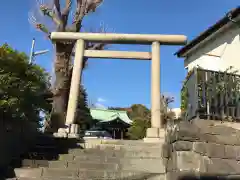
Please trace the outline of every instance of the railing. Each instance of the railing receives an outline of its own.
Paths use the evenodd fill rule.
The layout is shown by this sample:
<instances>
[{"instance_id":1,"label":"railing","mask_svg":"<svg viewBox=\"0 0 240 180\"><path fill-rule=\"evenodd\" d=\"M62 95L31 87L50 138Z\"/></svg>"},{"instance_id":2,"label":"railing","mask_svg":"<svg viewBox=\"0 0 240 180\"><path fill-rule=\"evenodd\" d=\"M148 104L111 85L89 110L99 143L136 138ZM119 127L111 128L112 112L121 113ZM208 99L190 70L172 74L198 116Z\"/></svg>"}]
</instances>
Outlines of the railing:
<instances>
[{"instance_id":1,"label":"railing","mask_svg":"<svg viewBox=\"0 0 240 180\"><path fill-rule=\"evenodd\" d=\"M240 76L235 72L229 74L227 69L225 72L218 72L196 68L188 74L182 90L182 110L185 111L185 118L188 120L198 117L202 119L223 120L236 121L240 121Z\"/></svg>"}]
</instances>

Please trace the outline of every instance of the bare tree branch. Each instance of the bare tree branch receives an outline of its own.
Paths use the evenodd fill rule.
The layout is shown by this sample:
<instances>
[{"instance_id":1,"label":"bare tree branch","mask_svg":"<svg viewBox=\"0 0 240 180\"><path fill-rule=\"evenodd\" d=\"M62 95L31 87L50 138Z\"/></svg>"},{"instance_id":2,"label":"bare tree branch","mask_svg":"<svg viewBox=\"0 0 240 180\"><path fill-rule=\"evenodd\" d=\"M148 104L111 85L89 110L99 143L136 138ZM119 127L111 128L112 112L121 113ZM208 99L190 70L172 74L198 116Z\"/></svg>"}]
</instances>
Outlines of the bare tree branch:
<instances>
[{"instance_id":1,"label":"bare tree branch","mask_svg":"<svg viewBox=\"0 0 240 180\"><path fill-rule=\"evenodd\" d=\"M66 25L67 27L69 14L71 8L72 0L66 0L65 3L66 1L65 8L63 10L61 14L62 14L61 17L62 23L60 27L61 29L61 31L65 31L66 29Z\"/></svg>"},{"instance_id":2,"label":"bare tree branch","mask_svg":"<svg viewBox=\"0 0 240 180\"><path fill-rule=\"evenodd\" d=\"M66 4L64 10L62 12L62 16L68 16L71 8L72 2L72 0L66 0Z\"/></svg>"},{"instance_id":3,"label":"bare tree branch","mask_svg":"<svg viewBox=\"0 0 240 180\"><path fill-rule=\"evenodd\" d=\"M86 14L90 13L91 12L95 12L96 8L100 6L103 2L103 0L86 0L85 13Z\"/></svg>"},{"instance_id":4,"label":"bare tree branch","mask_svg":"<svg viewBox=\"0 0 240 180\"><path fill-rule=\"evenodd\" d=\"M54 3L50 4L49 3L45 3L44 0L36 0L38 8L38 11L39 9L41 15L49 17L54 23L55 25L59 26L61 23L61 17L58 16L58 13Z\"/></svg>"},{"instance_id":5,"label":"bare tree branch","mask_svg":"<svg viewBox=\"0 0 240 180\"><path fill-rule=\"evenodd\" d=\"M87 0L76 0L77 5L76 10L74 17L73 23L71 24L73 24L71 28L70 27L70 31L77 32L79 32L82 26L82 21L84 17L84 13L85 5L84 5L86 1Z\"/></svg>"},{"instance_id":6,"label":"bare tree branch","mask_svg":"<svg viewBox=\"0 0 240 180\"><path fill-rule=\"evenodd\" d=\"M100 22L100 28L94 29L92 27L90 28L81 28L84 30L81 32L99 33L113 32L112 33L115 31L113 28L109 28L104 22ZM101 50L106 49L106 48L108 44L104 43L96 43L88 42L86 45L85 49L92 50ZM75 56L75 51L74 53L75 49L74 51L73 49L72 56Z\"/></svg>"},{"instance_id":7,"label":"bare tree branch","mask_svg":"<svg viewBox=\"0 0 240 180\"><path fill-rule=\"evenodd\" d=\"M107 33L105 32L111 33L109 32L113 33L115 30L113 28L109 28L107 24L106 25L103 21L101 22L100 23L100 28L96 29L95 30L91 28L89 29L84 30L84 32L87 31L85 32L98 33ZM106 43L88 43L87 45L87 49L92 50L101 50L106 49L107 45Z\"/></svg>"},{"instance_id":8,"label":"bare tree branch","mask_svg":"<svg viewBox=\"0 0 240 180\"><path fill-rule=\"evenodd\" d=\"M28 16L28 20L30 24L31 24L37 29L47 34L48 36L50 32L49 31L45 25L38 22L36 18L37 17L34 17L33 13L31 13L29 12Z\"/></svg>"},{"instance_id":9,"label":"bare tree branch","mask_svg":"<svg viewBox=\"0 0 240 180\"><path fill-rule=\"evenodd\" d=\"M82 26L82 21L85 16L91 12L95 12L96 8L100 6L102 4L103 0L76 0L77 2L77 7L74 18L73 22L73 26L70 28L70 32L71 31L79 32Z\"/></svg>"},{"instance_id":10,"label":"bare tree branch","mask_svg":"<svg viewBox=\"0 0 240 180\"><path fill-rule=\"evenodd\" d=\"M103 50L105 46L105 44L103 43L96 43L88 47L89 50Z\"/></svg>"},{"instance_id":11,"label":"bare tree branch","mask_svg":"<svg viewBox=\"0 0 240 180\"><path fill-rule=\"evenodd\" d=\"M44 16L47 16L53 20L53 21L56 25L60 25L61 24L61 20L56 13L53 8L51 8L46 5L40 5L40 9Z\"/></svg>"},{"instance_id":12,"label":"bare tree branch","mask_svg":"<svg viewBox=\"0 0 240 180\"><path fill-rule=\"evenodd\" d=\"M54 0L54 5L56 9L59 20L61 17L61 8L59 0Z\"/></svg>"}]
</instances>

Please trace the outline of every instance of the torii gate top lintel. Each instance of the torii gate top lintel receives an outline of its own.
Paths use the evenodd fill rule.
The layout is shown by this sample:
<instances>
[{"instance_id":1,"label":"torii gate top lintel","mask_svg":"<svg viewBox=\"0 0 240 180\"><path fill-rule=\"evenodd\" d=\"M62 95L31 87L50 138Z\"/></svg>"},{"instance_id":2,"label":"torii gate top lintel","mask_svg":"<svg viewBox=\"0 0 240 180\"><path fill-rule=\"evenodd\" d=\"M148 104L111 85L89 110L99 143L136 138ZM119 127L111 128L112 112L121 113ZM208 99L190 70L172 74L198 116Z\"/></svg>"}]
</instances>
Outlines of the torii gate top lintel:
<instances>
[{"instance_id":1,"label":"torii gate top lintel","mask_svg":"<svg viewBox=\"0 0 240 180\"><path fill-rule=\"evenodd\" d=\"M127 59L132 59L151 60L151 128L148 128L146 135L147 136L146 141L163 141L161 140L164 136L164 131L162 118L161 111L161 105L160 101L161 97L160 86L160 45L184 45L187 41L187 37L183 35L170 35L148 34L127 34L105 33L85 33L77 32L79 33L67 32L51 32L51 38L53 42L62 41L76 41L74 60L73 68L70 91L67 112L66 119L66 123L70 128L68 133L72 134L76 133L75 122L79 91L81 78L82 66L84 57L104 58ZM133 52L109 51L103 50L99 51L95 50L85 50L85 42L101 42L111 44L135 44L152 45L151 52Z\"/></svg>"},{"instance_id":2,"label":"torii gate top lintel","mask_svg":"<svg viewBox=\"0 0 240 180\"><path fill-rule=\"evenodd\" d=\"M185 45L187 41L187 37L183 35L171 35L151 34L127 34L107 33L85 33L77 32L79 33L67 32L52 32L50 38L54 41L63 41L76 40L81 39L85 41L98 42L102 42L114 44L137 44L150 45L154 42L158 42L162 45Z\"/></svg>"}]
</instances>

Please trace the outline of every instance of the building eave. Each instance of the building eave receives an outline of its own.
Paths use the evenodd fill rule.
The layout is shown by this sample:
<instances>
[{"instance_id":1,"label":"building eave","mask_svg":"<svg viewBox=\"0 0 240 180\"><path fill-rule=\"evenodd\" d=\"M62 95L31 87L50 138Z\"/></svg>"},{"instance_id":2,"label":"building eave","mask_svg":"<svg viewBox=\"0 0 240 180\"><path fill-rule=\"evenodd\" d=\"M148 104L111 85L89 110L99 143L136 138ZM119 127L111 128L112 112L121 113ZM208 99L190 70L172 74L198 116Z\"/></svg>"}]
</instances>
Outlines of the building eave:
<instances>
[{"instance_id":1,"label":"building eave","mask_svg":"<svg viewBox=\"0 0 240 180\"><path fill-rule=\"evenodd\" d=\"M112 110L106 109L90 108L90 112L93 119L97 120L102 123L105 122L109 122L113 121L117 119L121 119L121 121L125 122L127 124L131 124L132 122L131 118L130 120L127 114L127 111Z\"/></svg>"},{"instance_id":2,"label":"building eave","mask_svg":"<svg viewBox=\"0 0 240 180\"><path fill-rule=\"evenodd\" d=\"M229 12L225 16L212 26L207 29L207 30L202 33L197 37L191 41L185 46L175 53L176 56L180 58L181 57L186 57L186 56L190 50L194 48L207 38L212 35L218 31L226 25L232 22L228 15L231 14L231 18L234 19L240 16L240 6L238 6L238 7L234 9Z\"/></svg>"}]
</instances>

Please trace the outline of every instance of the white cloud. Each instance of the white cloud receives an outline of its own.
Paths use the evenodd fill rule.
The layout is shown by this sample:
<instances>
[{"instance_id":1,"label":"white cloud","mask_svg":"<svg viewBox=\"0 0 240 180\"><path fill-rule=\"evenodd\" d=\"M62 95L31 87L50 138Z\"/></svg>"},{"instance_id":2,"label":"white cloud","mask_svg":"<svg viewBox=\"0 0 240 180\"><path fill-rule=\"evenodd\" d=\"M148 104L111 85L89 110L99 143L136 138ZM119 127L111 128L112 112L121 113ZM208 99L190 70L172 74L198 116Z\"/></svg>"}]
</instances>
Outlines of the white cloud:
<instances>
[{"instance_id":1,"label":"white cloud","mask_svg":"<svg viewBox=\"0 0 240 180\"><path fill-rule=\"evenodd\" d=\"M94 104L96 108L102 109L106 109L108 108L104 105L100 103L96 103Z\"/></svg>"},{"instance_id":2,"label":"white cloud","mask_svg":"<svg viewBox=\"0 0 240 180\"><path fill-rule=\"evenodd\" d=\"M107 100L101 97L100 97L98 98L97 99L97 100L94 104L95 107L101 109L107 109L107 106L105 104Z\"/></svg>"},{"instance_id":3,"label":"white cloud","mask_svg":"<svg viewBox=\"0 0 240 180\"><path fill-rule=\"evenodd\" d=\"M99 97L97 100L97 102L101 103L102 102L106 102L106 99Z\"/></svg>"}]
</instances>

